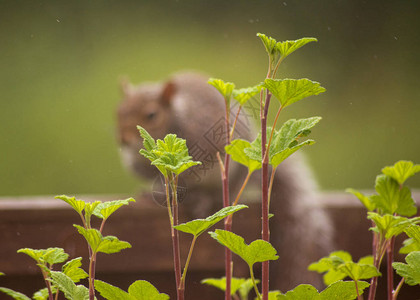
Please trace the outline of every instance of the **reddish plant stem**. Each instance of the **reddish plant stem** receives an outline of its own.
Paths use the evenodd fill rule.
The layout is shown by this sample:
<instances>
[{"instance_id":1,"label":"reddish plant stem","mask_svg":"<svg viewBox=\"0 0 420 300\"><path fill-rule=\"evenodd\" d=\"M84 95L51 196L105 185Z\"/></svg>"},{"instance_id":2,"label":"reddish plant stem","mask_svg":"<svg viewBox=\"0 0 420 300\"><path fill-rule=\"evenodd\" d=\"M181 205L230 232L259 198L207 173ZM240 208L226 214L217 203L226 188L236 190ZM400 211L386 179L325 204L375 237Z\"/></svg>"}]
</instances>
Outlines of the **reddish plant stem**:
<instances>
[{"instance_id":1,"label":"reddish plant stem","mask_svg":"<svg viewBox=\"0 0 420 300\"><path fill-rule=\"evenodd\" d=\"M373 236L372 243L372 253L374 260L374 266L378 268L378 251L379 243L378 234L374 232L372 232ZM376 291L377 285L377 277L373 277L371 280L369 291L368 300L374 300L375 298ZM371 221L373 228L376 224L372 221Z\"/></svg>"},{"instance_id":2,"label":"reddish plant stem","mask_svg":"<svg viewBox=\"0 0 420 300\"><path fill-rule=\"evenodd\" d=\"M393 276L393 269L392 265L393 261L393 256L395 241L395 236L389 240L389 243L387 249L387 282L388 300L392 300L393 298L394 279Z\"/></svg>"},{"instance_id":3,"label":"reddish plant stem","mask_svg":"<svg viewBox=\"0 0 420 300\"><path fill-rule=\"evenodd\" d=\"M95 298L95 292L94 283L95 275L96 257L96 253L92 253L91 258L90 256L89 275L89 300L94 300Z\"/></svg>"},{"instance_id":4,"label":"reddish plant stem","mask_svg":"<svg viewBox=\"0 0 420 300\"><path fill-rule=\"evenodd\" d=\"M268 155L266 155L266 151L269 151L266 149L267 137L267 122L268 108L270 103L271 95L267 90L266 100L265 102L263 115L261 119L261 135L262 157L263 158L262 165L262 240L269 242L270 240L269 223L268 194ZM262 300L268 300L269 286L269 261L262 262Z\"/></svg>"},{"instance_id":5,"label":"reddish plant stem","mask_svg":"<svg viewBox=\"0 0 420 300\"><path fill-rule=\"evenodd\" d=\"M225 156L224 167L222 171L223 198L223 207L226 207L230 205L229 190L229 173L230 155L226 153ZM225 275L226 279L225 300L231 300L231 292L232 262L232 253L226 246L225 251ZM226 112L225 121L226 141L226 145L230 145L230 124L229 120L230 112L230 108L227 100L225 103L225 114ZM224 228L225 230L230 232L232 228L232 218L225 219Z\"/></svg>"}]
</instances>

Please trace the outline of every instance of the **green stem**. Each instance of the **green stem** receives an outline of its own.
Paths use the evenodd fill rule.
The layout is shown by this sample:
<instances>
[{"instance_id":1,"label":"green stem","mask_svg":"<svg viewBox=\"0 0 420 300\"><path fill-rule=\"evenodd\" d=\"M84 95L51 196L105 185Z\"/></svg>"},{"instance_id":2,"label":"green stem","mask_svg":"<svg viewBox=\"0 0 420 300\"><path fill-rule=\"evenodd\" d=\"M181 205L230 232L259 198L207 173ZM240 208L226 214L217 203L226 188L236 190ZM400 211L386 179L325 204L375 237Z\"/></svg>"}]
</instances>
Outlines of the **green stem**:
<instances>
[{"instance_id":1,"label":"green stem","mask_svg":"<svg viewBox=\"0 0 420 300\"><path fill-rule=\"evenodd\" d=\"M191 244L186 262L184 268L183 273L181 278L181 282L179 288L179 289L183 288L181 289L185 290L185 281L188 268L195 244L196 240L198 236L194 236L192 241Z\"/></svg>"},{"instance_id":2,"label":"green stem","mask_svg":"<svg viewBox=\"0 0 420 300\"><path fill-rule=\"evenodd\" d=\"M391 299L396 300L397 298L401 288L403 285L405 279L403 278L402 278L397 286L397 287L394 292L393 294L393 298Z\"/></svg>"},{"instance_id":3,"label":"green stem","mask_svg":"<svg viewBox=\"0 0 420 300\"><path fill-rule=\"evenodd\" d=\"M184 300L184 291L179 289L181 277L180 249L179 242L179 238L178 231L173 227L178 225L178 211L177 190L178 176L173 177L169 178L171 186L172 192L172 203L173 219L173 223L171 227L171 231L173 246L174 268L175 274L177 293L177 300Z\"/></svg>"},{"instance_id":4,"label":"green stem","mask_svg":"<svg viewBox=\"0 0 420 300\"><path fill-rule=\"evenodd\" d=\"M251 266L249 266L251 279L253 284L254 290L257 296L258 300L261 300L261 294L260 294L256 283L254 274L253 269L253 267Z\"/></svg>"},{"instance_id":5,"label":"green stem","mask_svg":"<svg viewBox=\"0 0 420 300\"><path fill-rule=\"evenodd\" d=\"M270 206L271 195L274 179L275 177L276 167L273 167L272 170L269 186L268 193L268 210Z\"/></svg>"},{"instance_id":6,"label":"green stem","mask_svg":"<svg viewBox=\"0 0 420 300\"><path fill-rule=\"evenodd\" d=\"M234 122L231 130L230 131L229 136L229 140L232 140L234 132L237 122L242 106L243 105L239 106L238 110L236 114Z\"/></svg>"},{"instance_id":7,"label":"green stem","mask_svg":"<svg viewBox=\"0 0 420 300\"><path fill-rule=\"evenodd\" d=\"M168 212L169 220L170 218L170 222L171 228L173 225L173 218L170 199L170 194L168 178L165 175L165 181L166 199Z\"/></svg>"},{"instance_id":8,"label":"green stem","mask_svg":"<svg viewBox=\"0 0 420 300\"><path fill-rule=\"evenodd\" d=\"M360 295L359 292L357 281L358 280L354 280L355 284L356 291L357 295L357 299L359 300L363 300Z\"/></svg>"}]
</instances>

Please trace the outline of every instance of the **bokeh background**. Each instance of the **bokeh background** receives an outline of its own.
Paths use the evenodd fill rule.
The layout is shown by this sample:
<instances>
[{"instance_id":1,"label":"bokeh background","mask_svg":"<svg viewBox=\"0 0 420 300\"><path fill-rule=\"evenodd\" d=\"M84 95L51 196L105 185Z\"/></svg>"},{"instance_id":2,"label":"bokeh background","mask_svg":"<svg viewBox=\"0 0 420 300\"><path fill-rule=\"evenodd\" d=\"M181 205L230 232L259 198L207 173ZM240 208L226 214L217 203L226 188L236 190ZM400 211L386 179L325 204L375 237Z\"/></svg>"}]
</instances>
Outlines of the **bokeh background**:
<instances>
[{"instance_id":1,"label":"bokeh background","mask_svg":"<svg viewBox=\"0 0 420 300\"><path fill-rule=\"evenodd\" d=\"M323 120L312 134L317 144L304 150L323 190L343 190L348 187L361 189L373 187L375 177L383 166L392 164L399 159L408 159L420 163L420 63L420 1L346 0L322 1L224 1L220 0L170 1L4 1L0 0L0 195L92 194L135 194L141 185L120 163L119 150L115 137L115 110L120 100L119 79L126 75L134 82L164 79L174 72L185 69L201 70L212 76L235 82L238 87L245 87L261 81L266 74L267 56L256 33L261 32L280 40L316 37L320 42L309 44L286 59L279 72L281 78L308 78L321 82L328 92L291 106L281 118L322 116ZM420 179L413 178L408 183L413 187L420 187Z\"/></svg>"}]
</instances>

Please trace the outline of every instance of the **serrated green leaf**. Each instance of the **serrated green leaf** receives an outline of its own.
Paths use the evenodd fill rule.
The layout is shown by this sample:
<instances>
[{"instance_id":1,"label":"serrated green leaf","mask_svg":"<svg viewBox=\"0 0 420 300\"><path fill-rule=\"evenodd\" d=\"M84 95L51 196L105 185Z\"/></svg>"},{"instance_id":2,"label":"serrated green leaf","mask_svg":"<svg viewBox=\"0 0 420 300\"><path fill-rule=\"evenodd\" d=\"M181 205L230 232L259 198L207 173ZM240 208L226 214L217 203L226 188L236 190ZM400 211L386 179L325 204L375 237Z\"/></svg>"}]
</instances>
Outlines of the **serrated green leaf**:
<instances>
[{"instance_id":1,"label":"serrated green leaf","mask_svg":"<svg viewBox=\"0 0 420 300\"><path fill-rule=\"evenodd\" d=\"M240 296L241 299L248 299L248 296L251 290L252 288L253 290L253 283L251 278L247 278L239 287L238 292ZM259 284L260 280L255 280L255 284Z\"/></svg>"},{"instance_id":2,"label":"serrated green leaf","mask_svg":"<svg viewBox=\"0 0 420 300\"><path fill-rule=\"evenodd\" d=\"M100 280L95 280L95 288L100 294L100 295L106 299L111 300L115 299L128 300L134 300L134 298L132 297L126 292L119 288L107 283Z\"/></svg>"},{"instance_id":3,"label":"serrated green leaf","mask_svg":"<svg viewBox=\"0 0 420 300\"><path fill-rule=\"evenodd\" d=\"M354 189L349 188L345 190L347 191L345 192L350 193L357 197L365 207L368 211L374 211L376 208L376 206L372 199L370 197L366 196L358 191Z\"/></svg>"},{"instance_id":4,"label":"serrated green leaf","mask_svg":"<svg viewBox=\"0 0 420 300\"><path fill-rule=\"evenodd\" d=\"M307 140L300 143L298 142L300 138L305 137L309 134L311 129L323 118L320 117L313 117L309 118L296 120L297 119L291 119L284 123L280 130L274 132L273 137L272 143L270 147L270 164L276 167L288 157L304 146L311 145L316 142L312 140Z\"/></svg>"},{"instance_id":5,"label":"serrated green leaf","mask_svg":"<svg viewBox=\"0 0 420 300\"><path fill-rule=\"evenodd\" d=\"M401 161L396 162L393 166L389 166L382 169L382 173L392 178L398 182L401 185L409 178L416 174L416 173L420 172L420 165L415 165L412 163L414 162L401 160Z\"/></svg>"},{"instance_id":6,"label":"serrated green leaf","mask_svg":"<svg viewBox=\"0 0 420 300\"><path fill-rule=\"evenodd\" d=\"M251 146L251 145L248 141L240 139L235 139L237 140L232 141L230 145L225 146L225 151L230 155L231 159L247 167L250 173L254 172L256 170L260 169L262 165L261 162L261 158L260 161L254 160L248 157L244 151L244 149L252 147Z\"/></svg>"},{"instance_id":7,"label":"serrated green leaf","mask_svg":"<svg viewBox=\"0 0 420 300\"><path fill-rule=\"evenodd\" d=\"M309 270L314 271L321 273L327 272L324 276L324 282L327 286L331 284L345 278L347 276L356 281L363 279L369 279L373 277L380 276L381 274L373 264L373 258L369 256L361 258L358 263L353 262L351 256L348 252L344 251L337 251L332 253L327 257L321 259L317 262L312 264L308 267Z\"/></svg>"},{"instance_id":8,"label":"serrated green leaf","mask_svg":"<svg viewBox=\"0 0 420 300\"><path fill-rule=\"evenodd\" d=\"M408 187L404 187L400 189L399 183L392 178L386 175L378 175L376 181L375 188L378 194L371 196L372 201L373 201L378 209L382 210L383 213L393 214L396 213L403 216L412 216L416 214L417 208L414 201L411 196L411 192Z\"/></svg>"},{"instance_id":9,"label":"serrated green leaf","mask_svg":"<svg viewBox=\"0 0 420 300\"><path fill-rule=\"evenodd\" d=\"M410 238L403 241L403 247L400 248L399 253L404 254L408 254L415 251L420 251L420 243L417 243L414 239Z\"/></svg>"},{"instance_id":10,"label":"serrated green leaf","mask_svg":"<svg viewBox=\"0 0 420 300\"><path fill-rule=\"evenodd\" d=\"M97 252L101 252L103 253L110 254L119 252L124 249L131 248L131 244L127 242L123 241L120 241L117 237L113 236L105 236L99 246L97 250Z\"/></svg>"},{"instance_id":11,"label":"serrated green leaf","mask_svg":"<svg viewBox=\"0 0 420 300\"><path fill-rule=\"evenodd\" d=\"M232 296L238 292L240 293L241 297L241 299L245 298L253 287L252 281L251 279L239 278L232 277L231 280L231 294ZM201 283L215 287L223 291L225 291L226 287L226 279L227 278L224 277L220 278L207 278L202 280ZM258 285L259 280L255 281Z\"/></svg>"},{"instance_id":12,"label":"serrated green leaf","mask_svg":"<svg viewBox=\"0 0 420 300\"><path fill-rule=\"evenodd\" d=\"M405 259L407 263L407 264L397 262L392 264L393 267L400 276L405 278L405 282L409 285L415 285L420 284L420 252L416 251L411 253L407 255Z\"/></svg>"},{"instance_id":13,"label":"serrated green leaf","mask_svg":"<svg viewBox=\"0 0 420 300\"><path fill-rule=\"evenodd\" d=\"M266 50L269 55L274 54L274 53L279 50L276 48L277 42L274 38L268 36L262 33L257 33L257 35L261 40Z\"/></svg>"},{"instance_id":14,"label":"serrated green leaf","mask_svg":"<svg viewBox=\"0 0 420 300\"><path fill-rule=\"evenodd\" d=\"M86 229L78 225L74 225L78 230L79 233L84 236L91 248L94 253L100 252L108 254L120 252L122 250L127 248L131 248L131 246L128 242L120 241L117 237L113 236L107 236L103 237L101 233L96 229Z\"/></svg>"},{"instance_id":15,"label":"serrated green leaf","mask_svg":"<svg viewBox=\"0 0 420 300\"><path fill-rule=\"evenodd\" d=\"M411 221L413 225L410 226L405 229L405 233L411 238L418 244L420 244L420 226L414 225L415 224L419 223L419 217L411 219Z\"/></svg>"},{"instance_id":16,"label":"serrated green leaf","mask_svg":"<svg viewBox=\"0 0 420 300\"><path fill-rule=\"evenodd\" d=\"M98 205L101 204L101 201L95 201L93 202L86 202L85 209L85 219L89 227L90 227L90 220L93 213Z\"/></svg>"},{"instance_id":17,"label":"serrated green leaf","mask_svg":"<svg viewBox=\"0 0 420 300\"><path fill-rule=\"evenodd\" d=\"M338 266L343 264L346 262L352 262L352 257L348 252L344 251L334 251L327 257L322 258L316 262L312 263L308 268L308 270L313 271L320 273L327 273L323 277L324 282L327 286L337 281L344 279L347 275L342 272L337 270Z\"/></svg>"},{"instance_id":18,"label":"serrated green leaf","mask_svg":"<svg viewBox=\"0 0 420 300\"><path fill-rule=\"evenodd\" d=\"M292 290L287 292L287 293L282 295L278 295L277 298L279 300L304 300L302 299L309 300L319 300L320 298L319 294L316 288L308 284L301 284Z\"/></svg>"},{"instance_id":19,"label":"serrated green leaf","mask_svg":"<svg viewBox=\"0 0 420 300\"><path fill-rule=\"evenodd\" d=\"M12 297L13 299L18 300L31 300L30 298L23 294L19 292L14 291L14 290L2 287L0 287L0 292L2 292Z\"/></svg>"},{"instance_id":20,"label":"serrated green leaf","mask_svg":"<svg viewBox=\"0 0 420 300\"><path fill-rule=\"evenodd\" d=\"M43 288L33 294L32 298L35 300L47 300L49 297L48 289L47 288ZM53 291L54 295L56 292L56 291L54 288Z\"/></svg>"},{"instance_id":21,"label":"serrated green leaf","mask_svg":"<svg viewBox=\"0 0 420 300\"><path fill-rule=\"evenodd\" d=\"M235 87L235 84L230 82L224 82L223 80L214 78L210 78L208 81L208 83L216 88L224 98L227 104L231 103L230 102L230 99L232 95L232 93Z\"/></svg>"},{"instance_id":22,"label":"serrated green leaf","mask_svg":"<svg viewBox=\"0 0 420 300\"><path fill-rule=\"evenodd\" d=\"M29 256L35 260L37 262L41 264L47 263L51 265L58 263L62 263L68 259L68 254L64 253L64 249L60 248L53 247L51 248L43 249L39 249L23 248L18 250L17 253L23 253Z\"/></svg>"},{"instance_id":23,"label":"serrated green leaf","mask_svg":"<svg viewBox=\"0 0 420 300\"><path fill-rule=\"evenodd\" d=\"M56 199L60 199L64 201L70 205L74 210L80 214L81 214L84 208L85 208L86 202L82 200L78 200L74 197L69 197L65 195L55 196Z\"/></svg>"},{"instance_id":24,"label":"serrated green leaf","mask_svg":"<svg viewBox=\"0 0 420 300\"><path fill-rule=\"evenodd\" d=\"M80 281L80 280L88 277L88 275L84 270L80 268L82 265L81 261L83 257L79 257L69 261L65 264L64 264L62 268L62 272L69 277L72 281L76 283Z\"/></svg>"},{"instance_id":25,"label":"serrated green leaf","mask_svg":"<svg viewBox=\"0 0 420 300\"><path fill-rule=\"evenodd\" d=\"M357 294L355 284L353 281L338 281L328 286L325 290L321 292L319 300L352 300L357 298ZM370 286L370 284L364 281L358 281L358 290L360 295L363 295L364 290Z\"/></svg>"},{"instance_id":26,"label":"serrated green leaf","mask_svg":"<svg viewBox=\"0 0 420 300\"><path fill-rule=\"evenodd\" d=\"M277 300L278 298L281 294L281 292L277 290L273 291L269 291L268 296L268 300ZM257 297L255 298L254 299L254 300L258 300L258 297Z\"/></svg>"},{"instance_id":27,"label":"serrated green leaf","mask_svg":"<svg viewBox=\"0 0 420 300\"><path fill-rule=\"evenodd\" d=\"M68 276L61 272L57 272L53 271L51 273L51 278L53 283L58 287L60 291L62 291L67 299L72 300L88 300L89 298L89 290L85 287L81 285L76 285Z\"/></svg>"},{"instance_id":28,"label":"serrated green leaf","mask_svg":"<svg viewBox=\"0 0 420 300\"><path fill-rule=\"evenodd\" d=\"M317 38L310 38L307 37L296 40L289 40L281 42L276 43L276 47L280 52L283 57L287 57L289 55L293 52L310 42L317 42Z\"/></svg>"},{"instance_id":29,"label":"serrated green leaf","mask_svg":"<svg viewBox=\"0 0 420 300\"><path fill-rule=\"evenodd\" d=\"M155 140L151 137L149 133L142 127L141 126L137 126L137 128L140 134L143 139L143 145L144 149L148 152L152 151L156 146Z\"/></svg>"},{"instance_id":30,"label":"serrated green leaf","mask_svg":"<svg viewBox=\"0 0 420 300\"><path fill-rule=\"evenodd\" d=\"M124 205L128 205L130 202L134 202L136 201L132 198L127 198L129 199L121 200L108 201L100 203L95 209L94 208L93 214L98 217L104 219L106 219L118 209Z\"/></svg>"},{"instance_id":31,"label":"serrated green leaf","mask_svg":"<svg viewBox=\"0 0 420 300\"><path fill-rule=\"evenodd\" d=\"M147 281L143 280L139 280L132 283L128 289L129 294L135 298L133 299L140 300L165 300L169 299L169 296L163 293L159 293L159 292L152 284Z\"/></svg>"},{"instance_id":32,"label":"serrated green leaf","mask_svg":"<svg viewBox=\"0 0 420 300\"><path fill-rule=\"evenodd\" d=\"M387 239L389 239L394 236L397 236L413 224L414 221L404 217L389 215L391 214L382 215L372 212L368 212L368 219L372 220L376 224L375 230L379 232Z\"/></svg>"},{"instance_id":33,"label":"serrated green leaf","mask_svg":"<svg viewBox=\"0 0 420 300\"><path fill-rule=\"evenodd\" d=\"M261 85L257 85L255 86L246 88L238 89L234 89L232 93L233 98L242 106L250 99L261 91L262 87Z\"/></svg>"},{"instance_id":34,"label":"serrated green leaf","mask_svg":"<svg viewBox=\"0 0 420 300\"><path fill-rule=\"evenodd\" d=\"M323 292L319 293L316 288L308 284L304 284L300 285L293 290L288 292L284 295L280 295L276 298L279 300L345 300L352 300L357 298L357 294L354 281L338 281L328 286ZM363 290L367 288L370 284L363 281L359 281L358 284L359 295L363 294Z\"/></svg>"},{"instance_id":35,"label":"serrated green leaf","mask_svg":"<svg viewBox=\"0 0 420 300\"><path fill-rule=\"evenodd\" d=\"M45 251L45 249L37 249L27 248L23 248L18 250L17 249L17 253L22 253L27 255L34 259L36 262L40 263L41 261L40 259L43 255Z\"/></svg>"},{"instance_id":36,"label":"serrated green leaf","mask_svg":"<svg viewBox=\"0 0 420 300\"><path fill-rule=\"evenodd\" d=\"M321 87L319 82L312 81L304 78L305 79L265 79L263 86L269 90L280 102L283 108L288 106L298 101L310 96L319 94L325 92L325 88Z\"/></svg>"},{"instance_id":37,"label":"serrated green leaf","mask_svg":"<svg viewBox=\"0 0 420 300\"><path fill-rule=\"evenodd\" d=\"M221 244L226 247L239 256L251 267L254 263L278 259L277 252L270 243L262 240L256 240L251 243L247 245L242 237L231 232L223 230L217 229L216 228L215 232L209 232L209 234Z\"/></svg>"},{"instance_id":38,"label":"serrated green leaf","mask_svg":"<svg viewBox=\"0 0 420 300\"><path fill-rule=\"evenodd\" d=\"M47 248L43 256L43 261L51 265L58 263L61 263L67 260L69 256L68 254L64 252L64 249L60 248Z\"/></svg>"},{"instance_id":39,"label":"serrated green leaf","mask_svg":"<svg viewBox=\"0 0 420 300\"><path fill-rule=\"evenodd\" d=\"M224 207L214 214L210 216L205 219L196 219L173 227L180 231L191 234L197 237L204 232L221 220L226 217L244 208L249 208L245 205L237 205L233 206Z\"/></svg>"},{"instance_id":40,"label":"serrated green leaf","mask_svg":"<svg viewBox=\"0 0 420 300\"><path fill-rule=\"evenodd\" d=\"M141 149L140 153L145 156L151 160L151 164L157 167L162 174L166 177L168 174L168 172L174 173L178 175L186 170L191 167L202 163L200 162L191 160L192 157L188 155L188 149L186 145L186 141L184 139L178 138L173 134L169 134L165 136L164 140L157 140L156 145L152 150L148 151Z\"/></svg>"},{"instance_id":41,"label":"serrated green leaf","mask_svg":"<svg viewBox=\"0 0 420 300\"><path fill-rule=\"evenodd\" d=\"M117 287L115 287L109 284L99 280L95 280L95 288L101 295L103 297L110 300L118 299L121 300L165 300L169 299L169 296L163 293L159 293L159 292L153 285L146 281L142 280L135 281L128 289L128 292L126 292Z\"/></svg>"}]
</instances>

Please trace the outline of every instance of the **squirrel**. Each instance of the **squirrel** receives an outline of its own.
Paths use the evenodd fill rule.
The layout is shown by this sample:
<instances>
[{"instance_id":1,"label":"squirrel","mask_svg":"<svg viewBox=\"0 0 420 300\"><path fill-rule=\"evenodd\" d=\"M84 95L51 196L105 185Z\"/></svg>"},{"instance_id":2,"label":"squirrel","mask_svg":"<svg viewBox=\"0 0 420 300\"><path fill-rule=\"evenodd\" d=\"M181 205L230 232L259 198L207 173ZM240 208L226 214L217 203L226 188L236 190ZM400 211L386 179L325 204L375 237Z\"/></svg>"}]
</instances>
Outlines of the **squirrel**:
<instances>
[{"instance_id":1,"label":"squirrel","mask_svg":"<svg viewBox=\"0 0 420 300\"><path fill-rule=\"evenodd\" d=\"M165 82L145 83L135 86L126 81L121 84L123 99L117 110L118 138L121 148L123 163L137 175L149 178L158 175L155 167L150 165L150 161L138 154L142 141L136 126L141 125L156 139L163 139L166 134L173 133L186 140L190 154L194 159L202 162L201 166L192 168L188 174L181 176L188 191L183 206L189 216L196 218L205 217L222 206L221 196L222 192L219 164L216 157L217 152L223 153L226 140L224 99L216 89L207 83L208 77L199 73L191 72L176 73ZM276 220L272 221L270 227L272 245L278 250L279 260L270 264L270 278L276 288L286 291L301 283L310 283L319 288L323 286L321 277L314 272L307 271L308 265L327 255L333 248L333 230L329 216L321 206L317 205L317 186L302 154L296 153L284 161L277 169L271 197L270 211L274 214ZM240 137L249 140L256 134L252 122L245 114L241 114L238 120L236 130ZM231 163L230 173L231 191L238 190L243 180L244 168L235 163ZM254 175L254 185L260 185L260 178Z\"/></svg>"}]
</instances>

